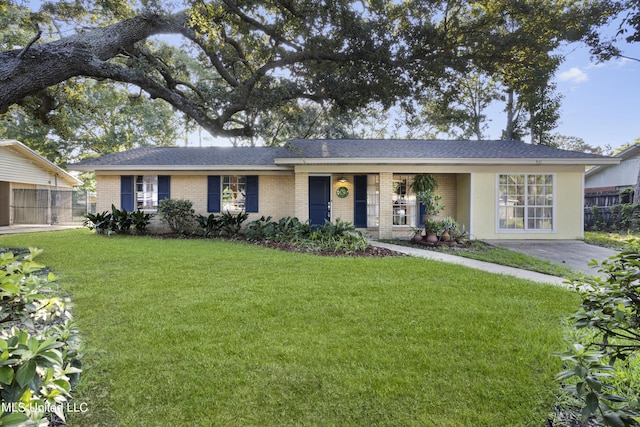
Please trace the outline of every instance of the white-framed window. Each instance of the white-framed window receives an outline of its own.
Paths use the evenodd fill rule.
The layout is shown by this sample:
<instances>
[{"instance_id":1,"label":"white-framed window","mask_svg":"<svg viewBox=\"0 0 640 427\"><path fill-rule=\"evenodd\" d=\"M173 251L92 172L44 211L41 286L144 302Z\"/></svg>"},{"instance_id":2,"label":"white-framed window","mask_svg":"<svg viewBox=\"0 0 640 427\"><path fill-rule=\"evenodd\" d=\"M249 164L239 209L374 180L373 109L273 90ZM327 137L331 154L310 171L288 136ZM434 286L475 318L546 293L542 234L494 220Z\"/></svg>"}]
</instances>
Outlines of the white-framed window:
<instances>
[{"instance_id":1,"label":"white-framed window","mask_svg":"<svg viewBox=\"0 0 640 427\"><path fill-rule=\"evenodd\" d=\"M222 211L237 212L245 210L246 186L246 176L240 175L226 175L221 178L222 190Z\"/></svg>"},{"instance_id":2,"label":"white-framed window","mask_svg":"<svg viewBox=\"0 0 640 427\"><path fill-rule=\"evenodd\" d=\"M379 195L380 181L379 174L369 174L367 177L367 227L379 227L379 207L380 193Z\"/></svg>"},{"instance_id":3,"label":"white-framed window","mask_svg":"<svg viewBox=\"0 0 640 427\"><path fill-rule=\"evenodd\" d=\"M552 231L554 227L554 176L550 174L500 174L498 180L498 230L531 231Z\"/></svg>"},{"instance_id":4,"label":"white-framed window","mask_svg":"<svg viewBox=\"0 0 640 427\"><path fill-rule=\"evenodd\" d=\"M393 204L393 225L399 225L416 226L417 214L417 203L415 195L410 192L409 185L414 176L404 175L394 175L393 180L393 192L392 196Z\"/></svg>"},{"instance_id":5,"label":"white-framed window","mask_svg":"<svg viewBox=\"0 0 640 427\"><path fill-rule=\"evenodd\" d=\"M135 200L137 209L144 210L157 210L158 204L158 176L156 175L135 176Z\"/></svg>"}]
</instances>

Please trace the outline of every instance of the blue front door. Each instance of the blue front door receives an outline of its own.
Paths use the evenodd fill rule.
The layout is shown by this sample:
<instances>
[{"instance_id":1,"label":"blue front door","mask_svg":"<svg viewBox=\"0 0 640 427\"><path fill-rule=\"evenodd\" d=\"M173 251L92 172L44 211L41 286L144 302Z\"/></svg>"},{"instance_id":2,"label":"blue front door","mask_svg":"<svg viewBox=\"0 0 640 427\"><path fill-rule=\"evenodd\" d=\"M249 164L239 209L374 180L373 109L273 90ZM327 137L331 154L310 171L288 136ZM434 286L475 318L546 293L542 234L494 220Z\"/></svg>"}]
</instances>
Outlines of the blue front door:
<instances>
[{"instance_id":1,"label":"blue front door","mask_svg":"<svg viewBox=\"0 0 640 427\"><path fill-rule=\"evenodd\" d=\"M325 223L325 220L330 220L330 206L331 186L330 177L326 176L309 176L309 220L313 228L317 228L321 226Z\"/></svg>"}]
</instances>

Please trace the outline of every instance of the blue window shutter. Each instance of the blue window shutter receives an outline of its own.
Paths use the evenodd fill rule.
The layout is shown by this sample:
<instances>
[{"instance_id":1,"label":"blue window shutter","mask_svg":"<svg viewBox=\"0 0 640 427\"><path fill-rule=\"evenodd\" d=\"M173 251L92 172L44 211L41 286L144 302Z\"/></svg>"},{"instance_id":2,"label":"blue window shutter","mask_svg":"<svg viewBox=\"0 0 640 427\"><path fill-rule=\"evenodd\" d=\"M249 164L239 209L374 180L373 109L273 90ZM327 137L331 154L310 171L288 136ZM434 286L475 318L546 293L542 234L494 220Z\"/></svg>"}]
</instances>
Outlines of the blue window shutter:
<instances>
[{"instance_id":1,"label":"blue window shutter","mask_svg":"<svg viewBox=\"0 0 640 427\"><path fill-rule=\"evenodd\" d=\"M164 199L169 199L170 197L170 176L166 176L160 175L158 177L158 202L159 202Z\"/></svg>"},{"instance_id":2,"label":"blue window shutter","mask_svg":"<svg viewBox=\"0 0 640 427\"><path fill-rule=\"evenodd\" d=\"M354 178L354 226L360 228L367 228L367 175L356 175Z\"/></svg>"},{"instance_id":3,"label":"blue window shutter","mask_svg":"<svg viewBox=\"0 0 640 427\"><path fill-rule=\"evenodd\" d=\"M258 212L258 195L259 191L258 184L258 175L252 175L246 176L245 199L245 212Z\"/></svg>"},{"instance_id":4,"label":"blue window shutter","mask_svg":"<svg viewBox=\"0 0 640 427\"><path fill-rule=\"evenodd\" d=\"M134 207L134 177L130 175L128 176L121 176L121 187L120 194L121 198L120 203L120 209L127 211L133 211Z\"/></svg>"},{"instance_id":5,"label":"blue window shutter","mask_svg":"<svg viewBox=\"0 0 640 427\"><path fill-rule=\"evenodd\" d=\"M208 176L207 204L207 212L220 212L221 208L221 181L220 176Z\"/></svg>"},{"instance_id":6,"label":"blue window shutter","mask_svg":"<svg viewBox=\"0 0 640 427\"><path fill-rule=\"evenodd\" d=\"M417 222L419 226L424 226L424 224L423 217L425 213L425 205L420 201L418 201L418 207L419 205Z\"/></svg>"}]
</instances>

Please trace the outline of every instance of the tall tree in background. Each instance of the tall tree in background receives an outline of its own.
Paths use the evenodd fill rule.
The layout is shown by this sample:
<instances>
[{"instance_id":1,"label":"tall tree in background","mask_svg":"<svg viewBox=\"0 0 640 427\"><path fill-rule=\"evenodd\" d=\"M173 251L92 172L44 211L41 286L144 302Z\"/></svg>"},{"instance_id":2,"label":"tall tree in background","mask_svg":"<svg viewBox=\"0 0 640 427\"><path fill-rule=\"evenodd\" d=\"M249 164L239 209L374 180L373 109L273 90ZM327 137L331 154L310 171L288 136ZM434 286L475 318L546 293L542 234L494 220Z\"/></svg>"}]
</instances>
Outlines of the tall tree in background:
<instances>
[{"instance_id":1,"label":"tall tree in background","mask_svg":"<svg viewBox=\"0 0 640 427\"><path fill-rule=\"evenodd\" d=\"M485 132L488 126L486 110L492 103L501 99L502 95L497 82L490 77L477 72L455 73L442 80L441 86L428 91L423 99L419 100L420 111L418 121L431 124L429 137L435 134L443 134L458 139L470 139L474 138L478 140L485 138Z\"/></svg>"},{"instance_id":2,"label":"tall tree in background","mask_svg":"<svg viewBox=\"0 0 640 427\"><path fill-rule=\"evenodd\" d=\"M270 130L281 131L281 127L269 125L273 114L309 114L300 106L309 101L317 104L328 117L366 109L373 102L385 109L401 99L420 98L449 78L475 69L497 80L518 96L529 112L535 112L531 99L541 86L530 78L535 70L551 74L557 61L550 53L558 43L581 36L596 21L586 9L591 4L575 0L549 1L488 0L484 2L420 0L398 2L389 0L363 1L347 0L319 1L223 0L184 2L184 10L178 11L161 2L132 3L119 0L100 2L81 0L71 3L45 4L38 15L12 5L0 12L3 18L25 29L38 22L43 33L8 46L0 55L0 114L14 105L32 104L44 120L57 112L59 88L67 84L84 84L80 78L116 82L137 87L153 99L162 99L217 137L254 138ZM160 46L152 42L153 37L170 33L181 39L180 47Z\"/></svg>"},{"instance_id":3,"label":"tall tree in background","mask_svg":"<svg viewBox=\"0 0 640 427\"><path fill-rule=\"evenodd\" d=\"M548 143L551 130L556 126L560 103L551 79L563 59L555 53L560 44L578 41L591 28L606 21L593 12L594 4L570 1L535 0L531 1L488 0L481 2L448 2L448 7L442 12L445 18L441 23L446 29L447 39L459 46L458 53L463 59L447 69L436 85L430 79L434 76L428 76L426 82L421 77L420 70L413 69L412 77L416 80L414 97L422 100L426 108L422 117L432 121L430 131L468 137L481 135L486 118L477 107L482 104L467 93L463 82L475 74L491 85L482 105L505 102L505 126L502 138L523 140L526 134L531 134L533 143ZM459 131L461 122L464 122L465 131ZM475 90L476 96L482 92ZM416 105L409 104L413 110ZM503 93L496 93L499 88Z\"/></svg>"},{"instance_id":4,"label":"tall tree in background","mask_svg":"<svg viewBox=\"0 0 640 427\"><path fill-rule=\"evenodd\" d=\"M8 112L0 117L0 135L6 138L19 140L57 164L62 164L78 158L106 154L145 145L174 145L177 138L176 131L178 127L175 113L168 104L150 100L136 88L136 92L132 93L124 86L111 83L88 81L58 86L57 91L64 87L63 93L55 94L55 107L44 116L44 121L37 116L41 107L38 103L33 104L26 102L21 105L10 108Z\"/></svg>"},{"instance_id":5,"label":"tall tree in background","mask_svg":"<svg viewBox=\"0 0 640 427\"><path fill-rule=\"evenodd\" d=\"M562 134L553 134L548 145L561 149L565 150L574 151L593 154L603 155L603 149L600 147L588 145L583 139L578 137L561 135Z\"/></svg>"}]
</instances>

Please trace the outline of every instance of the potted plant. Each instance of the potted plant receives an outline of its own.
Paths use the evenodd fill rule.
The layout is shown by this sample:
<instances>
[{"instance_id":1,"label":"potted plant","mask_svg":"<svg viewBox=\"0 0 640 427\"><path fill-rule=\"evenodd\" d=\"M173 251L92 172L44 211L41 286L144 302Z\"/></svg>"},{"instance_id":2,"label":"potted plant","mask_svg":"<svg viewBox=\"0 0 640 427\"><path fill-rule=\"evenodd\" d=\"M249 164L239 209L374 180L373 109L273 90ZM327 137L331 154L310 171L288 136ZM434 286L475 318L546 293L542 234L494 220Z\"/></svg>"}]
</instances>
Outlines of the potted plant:
<instances>
[{"instance_id":1,"label":"potted plant","mask_svg":"<svg viewBox=\"0 0 640 427\"><path fill-rule=\"evenodd\" d=\"M420 201L425 207L425 215L432 218L436 217L445 207L445 206L441 204L442 196L435 194L431 191L424 191L416 194Z\"/></svg>"},{"instance_id":2,"label":"potted plant","mask_svg":"<svg viewBox=\"0 0 640 427\"><path fill-rule=\"evenodd\" d=\"M422 233L423 229L419 227L412 227L412 238L411 240L416 243L421 242L423 239L423 235Z\"/></svg>"},{"instance_id":3,"label":"potted plant","mask_svg":"<svg viewBox=\"0 0 640 427\"><path fill-rule=\"evenodd\" d=\"M458 224L451 216L447 216L440 221L440 226L442 231L441 240L444 241L449 241L458 228Z\"/></svg>"},{"instance_id":4,"label":"potted plant","mask_svg":"<svg viewBox=\"0 0 640 427\"><path fill-rule=\"evenodd\" d=\"M436 217L445 206L440 204L442 197L433 193L438 186L438 182L436 177L431 174L420 174L415 176L410 185L410 188L417 198L425 207L425 212L422 219L426 229L427 219Z\"/></svg>"},{"instance_id":5,"label":"potted plant","mask_svg":"<svg viewBox=\"0 0 640 427\"><path fill-rule=\"evenodd\" d=\"M425 221L426 239L427 243L431 243L434 244L438 242L438 238L437 234L440 229L439 221L429 218Z\"/></svg>"},{"instance_id":6,"label":"potted plant","mask_svg":"<svg viewBox=\"0 0 640 427\"><path fill-rule=\"evenodd\" d=\"M410 188L414 194L418 194L426 191L433 192L438 187L438 183L437 179L434 175L430 174L420 174L416 175L410 185Z\"/></svg>"}]
</instances>

